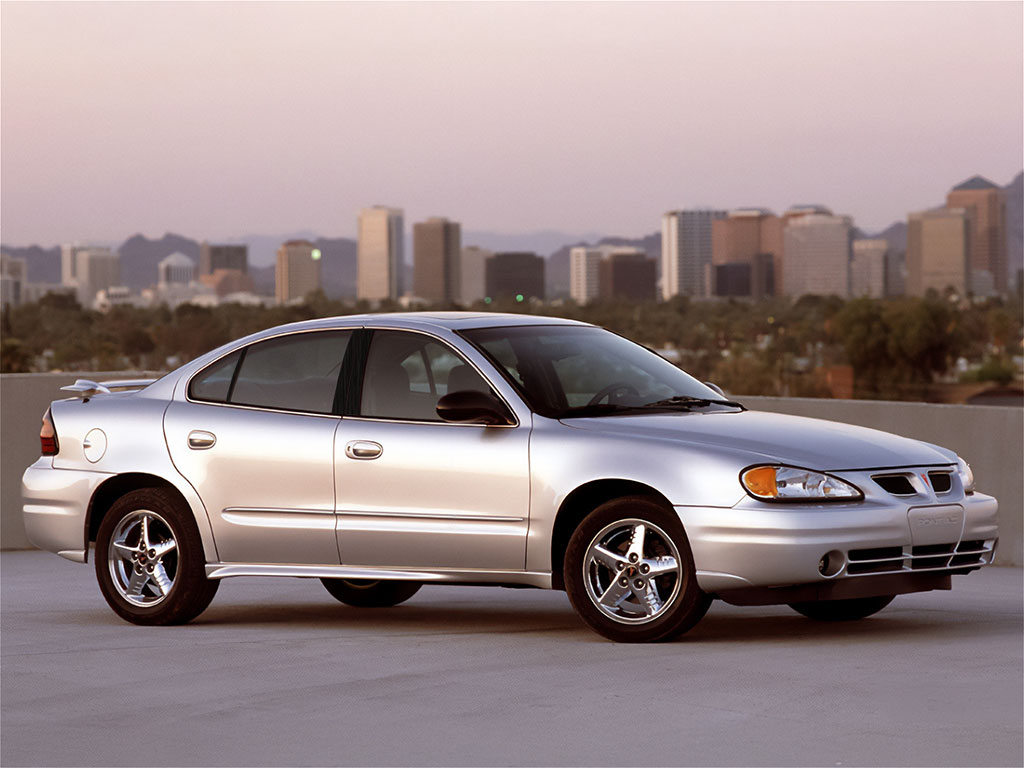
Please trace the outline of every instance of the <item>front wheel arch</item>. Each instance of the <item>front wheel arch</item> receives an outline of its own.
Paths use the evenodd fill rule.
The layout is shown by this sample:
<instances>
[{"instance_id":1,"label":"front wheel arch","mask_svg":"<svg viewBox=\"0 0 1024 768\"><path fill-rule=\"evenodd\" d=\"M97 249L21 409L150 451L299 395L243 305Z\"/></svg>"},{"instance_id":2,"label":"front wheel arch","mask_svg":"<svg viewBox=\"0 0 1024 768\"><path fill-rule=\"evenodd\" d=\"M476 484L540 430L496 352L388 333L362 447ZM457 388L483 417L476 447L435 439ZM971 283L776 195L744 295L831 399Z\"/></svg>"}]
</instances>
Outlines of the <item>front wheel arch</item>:
<instances>
[{"instance_id":1,"label":"front wheel arch","mask_svg":"<svg viewBox=\"0 0 1024 768\"><path fill-rule=\"evenodd\" d=\"M653 487L643 483L631 480L610 478L590 481L575 489L566 496L559 508L552 528L551 547L552 588L561 590L565 589L563 568L565 555L574 532L589 514L602 505L615 499L630 496L641 496L649 499L671 511L673 506L664 495Z\"/></svg>"}]
</instances>

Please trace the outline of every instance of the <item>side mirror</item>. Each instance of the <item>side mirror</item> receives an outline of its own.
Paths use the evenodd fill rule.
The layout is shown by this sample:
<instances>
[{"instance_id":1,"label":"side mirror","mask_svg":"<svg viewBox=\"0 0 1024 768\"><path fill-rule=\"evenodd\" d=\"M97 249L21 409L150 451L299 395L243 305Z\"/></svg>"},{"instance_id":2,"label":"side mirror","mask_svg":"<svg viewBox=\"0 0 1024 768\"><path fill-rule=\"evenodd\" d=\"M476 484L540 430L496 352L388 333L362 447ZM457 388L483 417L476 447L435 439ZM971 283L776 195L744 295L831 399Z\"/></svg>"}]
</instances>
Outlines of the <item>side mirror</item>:
<instances>
[{"instance_id":1,"label":"side mirror","mask_svg":"<svg viewBox=\"0 0 1024 768\"><path fill-rule=\"evenodd\" d=\"M446 394L439 399L436 408L437 415L447 422L468 423L478 423L488 425L506 425L512 422L503 403L492 394L473 390L464 390Z\"/></svg>"},{"instance_id":2,"label":"side mirror","mask_svg":"<svg viewBox=\"0 0 1024 768\"><path fill-rule=\"evenodd\" d=\"M724 398L726 397L724 391L717 385L709 381L704 381L704 385L708 387Z\"/></svg>"}]
</instances>

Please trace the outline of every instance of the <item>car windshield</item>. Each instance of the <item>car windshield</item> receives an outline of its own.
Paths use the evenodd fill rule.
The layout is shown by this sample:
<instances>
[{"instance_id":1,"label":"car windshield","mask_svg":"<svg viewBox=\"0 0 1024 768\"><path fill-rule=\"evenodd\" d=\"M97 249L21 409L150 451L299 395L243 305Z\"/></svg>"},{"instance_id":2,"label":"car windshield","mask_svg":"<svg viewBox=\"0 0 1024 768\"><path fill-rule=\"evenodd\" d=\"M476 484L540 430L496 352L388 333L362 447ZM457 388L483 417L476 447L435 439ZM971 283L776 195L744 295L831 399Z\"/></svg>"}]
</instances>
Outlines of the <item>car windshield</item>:
<instances>
[{"instance_id":1,"label":"car windshield","mask_svg":"<svg viewBox=\"0 0 1024 768\"><path fill-rule=\"evenodd\" d=\"M716 409L742 407L722 396L650 350L606 330L591 326L532 325L468 330L461 333L488 356L504 373L535 412L552 418L609 415L648 410Z\"/></svg>"}]
</instances>

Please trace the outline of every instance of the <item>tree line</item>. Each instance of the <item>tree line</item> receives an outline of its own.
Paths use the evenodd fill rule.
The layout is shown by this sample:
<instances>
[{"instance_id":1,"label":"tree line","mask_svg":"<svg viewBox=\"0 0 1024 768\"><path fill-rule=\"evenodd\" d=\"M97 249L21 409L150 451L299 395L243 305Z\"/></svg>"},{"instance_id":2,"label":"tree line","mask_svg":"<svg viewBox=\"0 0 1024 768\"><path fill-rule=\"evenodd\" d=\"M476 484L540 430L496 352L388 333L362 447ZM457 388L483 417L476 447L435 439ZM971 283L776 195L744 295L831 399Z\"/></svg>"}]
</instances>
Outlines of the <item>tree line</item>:
<instances>
[{"instance_id":1,"label":"tree line","mask_svg":"<svg viewBox=\"0 0 1024 768\"><path fill-rule=\"evenodd\" d=\"M856 397L913 400L927 399L935 381L970 378L1007 383L1017 378L1013 357L1021 354L1022 308L1020 297L962 304L934 295L923 298L868 299L804 296L797 300L779 298L753 303L745 301L693 301L684 297L665 302L603 302L582 306L569 302L537 304L498 301L468 309L542 314L571 318L600 325L667 354L698 379L714 381L730 393L790 396L829 396L828 371L838 366L852 366ZM153 308L115 307L105 313L84 309L71 296L50 294L38 302L4 309L0 331L0 370L6 373L46 370L168 370L229 341L271 326L319 317L367 312L372 308L364 302L336 301L314 293L301 305L274 307L227 304L212 308L183 304L172 310L165 306ZM387 303L376 311L399 311L399 305ZM464 309L468 307L446 306L432 309Z\"/></svg>"}]
</instances>

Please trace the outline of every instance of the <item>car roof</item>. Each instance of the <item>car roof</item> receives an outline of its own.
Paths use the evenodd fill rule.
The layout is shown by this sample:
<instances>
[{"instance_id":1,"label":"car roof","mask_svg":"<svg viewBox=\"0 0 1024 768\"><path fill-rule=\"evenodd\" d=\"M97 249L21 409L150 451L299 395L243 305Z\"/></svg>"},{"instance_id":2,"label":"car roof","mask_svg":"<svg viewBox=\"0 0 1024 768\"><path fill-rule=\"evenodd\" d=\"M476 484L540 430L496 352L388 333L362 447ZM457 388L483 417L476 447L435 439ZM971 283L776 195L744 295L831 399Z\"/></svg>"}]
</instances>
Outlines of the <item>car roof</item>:
<instances>
[{"instance_id":1,"label":"car roof","mask_svg":"<svg viewBox=\"0 0 1024 768\"><path fill-rule=\"evenodd\" d=\"M455 311L405 312L346 315L308 320L268 329L263 333L277 333L285 329L292 331L366 326L406 328L460 330L474 328L534 325L589 325L578 321L562 318L522 314Z\"/></svg>"}]
</instances>

